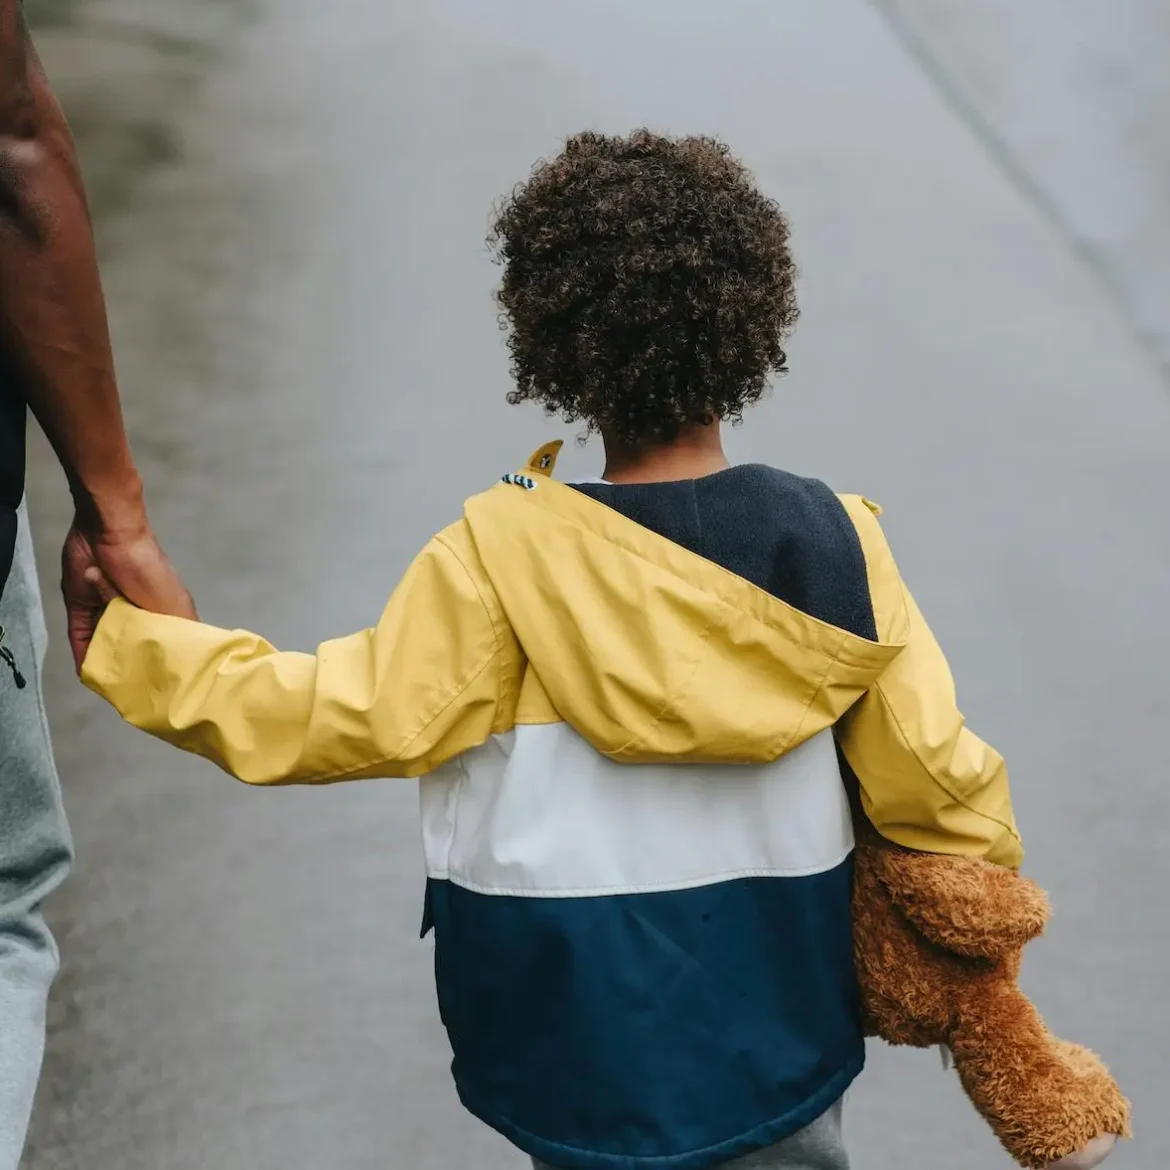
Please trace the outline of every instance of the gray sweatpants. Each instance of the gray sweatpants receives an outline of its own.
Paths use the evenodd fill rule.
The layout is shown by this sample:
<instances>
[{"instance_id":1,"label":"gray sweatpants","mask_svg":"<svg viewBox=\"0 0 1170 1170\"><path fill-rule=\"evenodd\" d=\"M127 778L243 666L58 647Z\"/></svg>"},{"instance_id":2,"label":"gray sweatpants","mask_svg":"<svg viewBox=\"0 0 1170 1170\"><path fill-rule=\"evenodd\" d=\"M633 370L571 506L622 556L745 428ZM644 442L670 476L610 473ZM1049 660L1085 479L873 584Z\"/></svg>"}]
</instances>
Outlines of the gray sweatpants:
<instances>
[{"instance_id":1,"label":"gray sweatpants","mask_svg":"<svg viewBox=\"0 0 1170 1170\"><path fill-rule=\"evenodd\" d=\"M22 505L15 560L0 599L0 624L5 628L1 646L11 653L16 669L0 659L0 1170L16 1170L19 1163L43 1056L47 993L58 967L57 949L41 914L41 902L66 877L71 861L71 842L63 811L41 691L41 668L47 640L26 512ZM17 672L26 685L17 687Z\"/></svg>"},{"instance_id":2,"label":"gray sweatpants","mask_svg":"<svg viewBox=\"0 0 1170 1170\"><path fill-rule=\"evenodd\" d=\"M785 1141L729 1162L721 1163L717 1170L849 1170L849 1162L842 1137L842 1102L811 1125ZM534 1170L554 1170L546 1164L533 1159Z\"/></svg>"}]
</instances>

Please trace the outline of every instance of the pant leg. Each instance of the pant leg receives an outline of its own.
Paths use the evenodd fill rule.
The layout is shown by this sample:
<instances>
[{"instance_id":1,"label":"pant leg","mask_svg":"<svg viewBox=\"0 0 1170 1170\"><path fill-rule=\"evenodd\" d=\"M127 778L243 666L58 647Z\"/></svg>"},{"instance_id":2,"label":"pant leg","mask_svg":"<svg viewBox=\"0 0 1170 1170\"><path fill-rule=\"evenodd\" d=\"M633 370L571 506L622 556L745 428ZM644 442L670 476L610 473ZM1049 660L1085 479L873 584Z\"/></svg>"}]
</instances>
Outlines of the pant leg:
<instances>
[{"instance_id":1,"label":"pant leg","mask_svg":"<svg viewBox=\"0 0 1170 1170\"><path fill-rule=\"evenodd\" d=\"M842 1123L843 1103L839 1103L808 1127L782 1142L723 1165L718 1170L849 1170L849 1161L843 1140Z\"/></svg>"},{"instance_id":2,"label":"pant leg","mask_svg":"<svg viewBox=\"0 0 1170 1170\"><path fill-rule=\"evenodd\" d=\"M57 948L41 914L41 902L65 879L73 854L50 743L41 687L41 668L47 641L26 510L21 505L15 561L0 600L0 624L5 628L3 647L9 650L26 685L20 689L7 661L0 661L0 1170L16 1170L24 1143L44 1050L47 993L58 968Z\"/></svg>"},{"instance_id":3,"label":"pant leg","mask_svg":"<svg viewBox=\"0 0 1170 1170\"><path fill-rule=\"evenodd\" d=\"M843 1102L839 1103L808 1127L782 1142L737 1159L720 1164L711 1170L849 1170L849 1161L843 1140L842 1125ZM553 1168L533 1158L534 1170L553 1170Z\"/></svg>"}]
</instances>

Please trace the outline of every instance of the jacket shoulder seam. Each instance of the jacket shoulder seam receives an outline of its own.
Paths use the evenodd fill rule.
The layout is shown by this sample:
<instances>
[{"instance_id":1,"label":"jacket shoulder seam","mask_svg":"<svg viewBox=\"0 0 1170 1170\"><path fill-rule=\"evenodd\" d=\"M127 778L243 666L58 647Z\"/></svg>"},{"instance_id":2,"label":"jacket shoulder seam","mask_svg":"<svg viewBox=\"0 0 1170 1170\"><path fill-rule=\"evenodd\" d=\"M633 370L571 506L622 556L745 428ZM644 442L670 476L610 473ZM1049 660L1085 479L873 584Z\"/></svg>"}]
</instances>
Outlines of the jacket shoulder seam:
<instances>
[{"instance_id":1,"label":"jacket shoulder seam","mask_svg":"<svg viewBox=\"0 0 1170 1170\"><path fill-rule=\"evenodd\" d=\"M837 498L841 503L857 536L866 570L867 584L876 633L879 641L895 641L898 624L907 622L905 588L884 531L866 497L855 494L838 494ZM878 593L884 583L874 578L880 567L878 561L879 554L887 560L892 581L885 584L888 591L896 594L896 602L892 597L889 604ZM863 526L869 531L863 533Z\"/></svg>"},{"instance_id":2,"label":"jacket shoulder seam","mask_svg":"<svg viewBox=\"0 0 1170 1170\"><path fill-rule=\"evenodd\" d=\"M468 682L468 687L496 655L506 660L506 641L502 627L507 622L497 598L494 606L490 603L480 582L444 532L435 536L435 541L457 562L474 588L492 628L495 649L492 655ZM493 722L495 731L501 730L500 715L507 711L513 691L519 691L518 664L512 663L510 669L501 669L497 689L497 714Z\"/></svg>"},{"instance_id":3,"label":"jacket shoulder seam","mask_svg":"<svg viewBox=\"0 0 1170 1170\"><path fill-rule=\"evenodd\" d=\"M497 626L478 583L462 559L441 533L433 538L432 543L440 547L453 558L470 580L492 627L493 635L493 645L491 650L467 675L455 688L448 698L426 717L409 738L393 751L388 752L341 772L319 773L318 778L323 779L327 776L331 782L342 782L349 778L373 772L377 769L409 757L412 748L434 723L469 690L502 652L502 647Z\"/></svg>"}]
</instances>

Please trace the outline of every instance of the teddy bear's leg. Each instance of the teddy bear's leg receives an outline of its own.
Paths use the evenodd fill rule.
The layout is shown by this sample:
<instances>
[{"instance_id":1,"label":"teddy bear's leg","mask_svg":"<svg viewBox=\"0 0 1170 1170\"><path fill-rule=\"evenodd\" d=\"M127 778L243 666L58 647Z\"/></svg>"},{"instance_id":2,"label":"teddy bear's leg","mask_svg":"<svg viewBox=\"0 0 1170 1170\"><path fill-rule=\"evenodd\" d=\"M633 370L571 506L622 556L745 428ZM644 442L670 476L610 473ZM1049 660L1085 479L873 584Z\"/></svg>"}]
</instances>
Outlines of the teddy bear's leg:
<instances>
[{"instance_id":1,"label":"teddy bear's leg","mask_svg":"<svg viewBox=\"0 0 1170 1170\"><path fill-rule=\"evenodd\" d=\"M1053 1038L1029 1000L1013 984L989 983L960 1005L950 1044L956 1069L967 1093L1010 1154L1023 1166L1041 1170L1074 1155L1082 1159L1068 1163L1069 1170L1080 1170L1098 1164L1103 1154L1097 1139L1129 1134L1129 1105L1099 1059L1086 1050Z\"/></svg>"}]
</instances>

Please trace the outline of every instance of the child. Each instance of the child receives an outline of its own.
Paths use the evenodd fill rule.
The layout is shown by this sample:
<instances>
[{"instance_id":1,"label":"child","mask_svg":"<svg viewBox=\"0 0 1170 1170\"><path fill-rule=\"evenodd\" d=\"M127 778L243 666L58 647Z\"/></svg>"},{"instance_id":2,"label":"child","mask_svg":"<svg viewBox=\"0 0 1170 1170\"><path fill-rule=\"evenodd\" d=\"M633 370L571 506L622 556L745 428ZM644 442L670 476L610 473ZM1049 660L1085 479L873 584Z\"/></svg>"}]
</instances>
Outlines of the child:
<instances>
[{"instance_id":1,"label":"child","mask_svg":"<svg viewBox=\"0 0 1170 1170\"><path fill-rule=\"evenodd\" d=\"M541 1164L572 1170L700 1170L713 1166L844 1170L839 1101L863 1064L849 914L851 823L845 776L880 832L906 846L1019 864L1021 856L1002 759L964 728L945 660L900 578L870 503L766 466L729 467L719 435L785 366L782 342L797 317L786 219L720 143L639 132L625 139L581 134L510 196L496 223L517 402L531 400L602 433L607 458L603 480L567 486L552 479L558 443L465 506L463 517L428 543L397 587L376 627L323 645L315 655L278 652L257 636L143 612L111 599L84 662L83 679L134 724L259 786L418 775L427 873L424 933L434 929L439 1007L454 1049L453 1074L464 1105Z\"/></svg>"}]
</instances>

